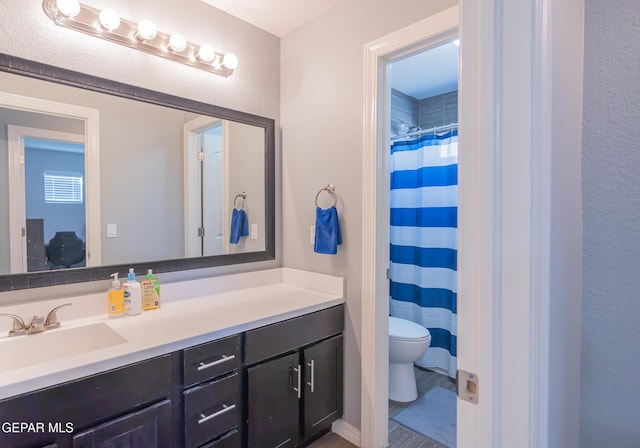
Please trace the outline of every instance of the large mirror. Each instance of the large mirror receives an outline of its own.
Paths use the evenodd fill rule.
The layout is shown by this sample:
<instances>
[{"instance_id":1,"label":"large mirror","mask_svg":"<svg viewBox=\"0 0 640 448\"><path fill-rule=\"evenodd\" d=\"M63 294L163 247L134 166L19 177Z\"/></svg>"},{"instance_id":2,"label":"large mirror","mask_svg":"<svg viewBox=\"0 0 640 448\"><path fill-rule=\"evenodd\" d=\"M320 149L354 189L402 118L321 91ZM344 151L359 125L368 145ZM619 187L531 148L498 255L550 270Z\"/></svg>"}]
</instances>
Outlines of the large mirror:
<instances>
[{"instance_id":1,"label":"large mirror","mask_svg":"<svg viewBox=\"0 0 640 448\"><path fill-rule=\"evenodd\" d=\"M0 178L7 180L0 184L0 291L104 279L117 270L122 275L131 266L141 275L147 269L163 272L275 259L274 162L274 120L97 78L0 54Z\"/></svg>"}]
</instances>

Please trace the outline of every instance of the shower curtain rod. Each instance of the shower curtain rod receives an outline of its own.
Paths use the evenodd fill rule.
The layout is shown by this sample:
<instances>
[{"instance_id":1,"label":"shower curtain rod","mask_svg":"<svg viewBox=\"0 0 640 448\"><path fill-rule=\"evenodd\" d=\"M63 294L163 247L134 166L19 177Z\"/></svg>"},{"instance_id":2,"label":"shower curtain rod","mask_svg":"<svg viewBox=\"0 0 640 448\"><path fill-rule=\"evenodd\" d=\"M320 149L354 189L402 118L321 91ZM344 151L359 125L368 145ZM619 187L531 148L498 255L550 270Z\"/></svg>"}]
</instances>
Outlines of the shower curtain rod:
<instances>
[{"instance_id":1,"label":"shower curtain rod","mask_svg":"<svg viewBox=\"0 0 640 448\"><path fill-rule=\"evenodd\" d=\"M430 133L435 133L439 131L443 131L452 130L458 127L458 123L451 123L451 124L433 127L428 129L422 130L417 131L405 134L406 135L395 136L391 138L391 142L392 141L414 137L415 137Z\"/></svg>"}]
</instances>

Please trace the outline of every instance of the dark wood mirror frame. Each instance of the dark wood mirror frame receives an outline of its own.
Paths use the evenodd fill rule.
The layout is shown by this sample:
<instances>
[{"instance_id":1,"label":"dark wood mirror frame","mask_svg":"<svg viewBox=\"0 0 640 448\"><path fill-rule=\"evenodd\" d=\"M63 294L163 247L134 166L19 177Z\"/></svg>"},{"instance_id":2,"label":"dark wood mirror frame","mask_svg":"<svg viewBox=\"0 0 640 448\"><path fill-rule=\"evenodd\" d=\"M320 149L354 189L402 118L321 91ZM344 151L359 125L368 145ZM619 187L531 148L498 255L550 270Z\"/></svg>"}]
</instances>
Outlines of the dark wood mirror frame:
<instances>
[{"instance_id":1,"label":"dark wood mirror frame","mask_svg":"<svg viewBox=\"0 0 640 448\"><path fill-rule=\"evenodd\" d=\"M265 250L263 251L179 259L163 260L85 268L77 268L16 274L0 275L0 291L7 291L94 281L109 279L110 274L117 271L123 278L130 267L140 274L150 268L157 273L197 269L236 264L271 260L275 259L275 121L271 119L129 85L106 79L97 77L0 53L0 71L21 75L66 85L182 110L265 128Z\"/></svg>"}]
</instances>

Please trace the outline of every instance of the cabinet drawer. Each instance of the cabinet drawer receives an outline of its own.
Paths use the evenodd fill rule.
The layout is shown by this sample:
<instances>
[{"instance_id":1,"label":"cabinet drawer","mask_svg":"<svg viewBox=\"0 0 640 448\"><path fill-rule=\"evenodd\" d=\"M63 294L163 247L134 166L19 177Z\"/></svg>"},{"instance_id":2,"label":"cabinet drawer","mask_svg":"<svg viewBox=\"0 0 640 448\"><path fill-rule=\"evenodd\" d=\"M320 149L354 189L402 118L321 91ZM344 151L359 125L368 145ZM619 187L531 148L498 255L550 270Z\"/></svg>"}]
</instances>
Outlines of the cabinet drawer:
<instances>
[{"instance_id":1,"label":"cabinet drawer","mask_svg":"<svg viewBox=\"0 0 640 448\"><path fill-rule=\"evenodd\" d=\"M187 448L193 448L211 440L239 425L240 407L240 376L237 371L230 375L215 381L194 387L184 392L185 424L185 444Z\"/></svg>"},{"instance_id":2,"label":"cabinet drawer","mask_svg":"<svg viewBox=\"0 0 640 448\"><path fill-rule=\"evenodd\" d=\"M156 447L168 446L172 439L171 426L171 403L168 399L142 410L102 424L73 436L73 448L91 448L125 446Z\"/></svg>"},{"instance_id":3,"label":"cabinet drawer","mask_svg":"<svg viewBox=\"0 0 640 448\"><path fill-rule=\"evenodd\" d=\"M184 350L184 386L186 387L215 378L237 369L240 365L240 334L200 345Z\"/></svg>"},{"instance_id":4,"label":"cabinet drawer","mask_svg":"<svg viewBox=\"0 0 640 448\"><path fill-rule=\"evenodd\" d=\"M342 332L344 327L344 305L334 307L277 323L246 332L244 350L245 364L250 365L261 361L296 349Z\"/></svg>"},{"instance_id":5,"label":"cabinet drawer","mask_svg":"<svg viewBox=\"0 0 640 448\"><path fill-rule=\"evenodd\" d=\"M234 429L234 430L209 443L205 444L200 448L241 448L241 442L240 433L238 429Z\"/></svg>"}]
</instances>

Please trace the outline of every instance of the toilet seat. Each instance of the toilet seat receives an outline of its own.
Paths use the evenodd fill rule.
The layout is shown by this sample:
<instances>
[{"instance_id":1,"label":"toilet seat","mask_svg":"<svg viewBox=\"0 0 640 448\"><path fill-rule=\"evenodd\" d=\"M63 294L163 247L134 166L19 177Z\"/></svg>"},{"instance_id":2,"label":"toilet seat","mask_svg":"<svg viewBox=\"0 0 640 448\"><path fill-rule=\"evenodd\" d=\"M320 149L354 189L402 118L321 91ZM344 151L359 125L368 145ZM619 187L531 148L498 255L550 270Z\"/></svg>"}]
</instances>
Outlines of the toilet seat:
<instances>
[{"instance_id":1,"label":"toilet seat","mask_svg":"<svg viewBox=\"0 0 640 448\"><path fill-rule=\"evenodd\" d=\"M402 341L423 341L430 340L431 338L430 332L424 327L414 322L405 319L389 316L389 338L392 339Z\"/></svg>"}]
</instances>

